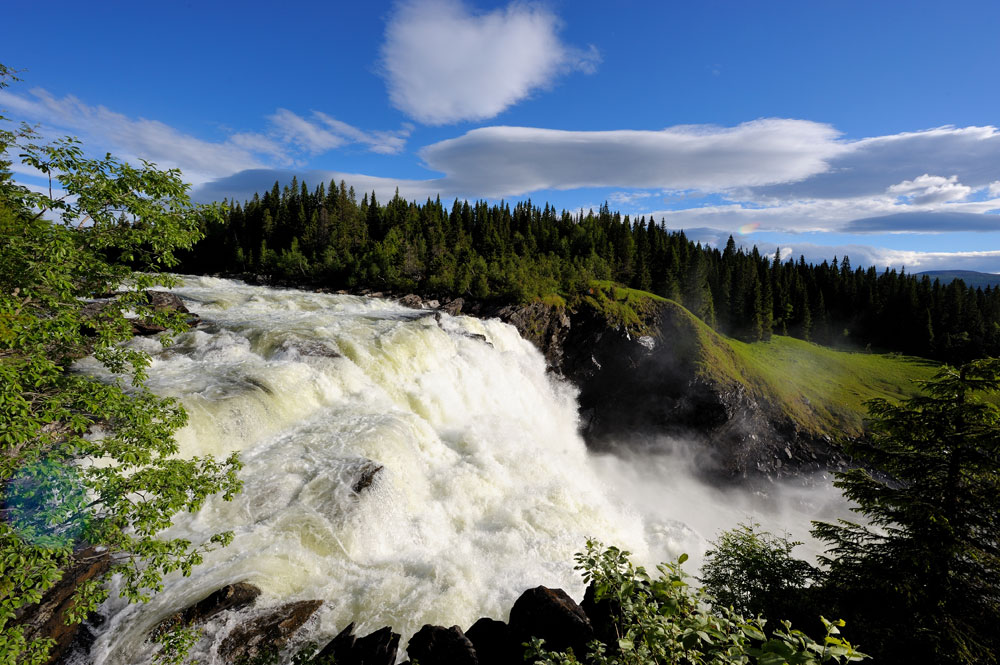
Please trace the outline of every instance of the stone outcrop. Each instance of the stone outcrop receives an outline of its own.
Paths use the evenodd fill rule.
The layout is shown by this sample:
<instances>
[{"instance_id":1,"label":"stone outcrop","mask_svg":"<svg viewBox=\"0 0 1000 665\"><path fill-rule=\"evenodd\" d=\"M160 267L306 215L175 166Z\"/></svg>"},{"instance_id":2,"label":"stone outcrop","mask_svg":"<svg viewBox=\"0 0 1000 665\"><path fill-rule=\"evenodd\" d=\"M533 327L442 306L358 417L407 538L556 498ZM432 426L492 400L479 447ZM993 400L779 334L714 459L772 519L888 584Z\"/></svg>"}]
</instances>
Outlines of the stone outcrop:
<instances>
[{"instance_id":1,"label":"stone outcrop","mask_svg":"<svg viewBox=\"0 0 1000 665\"><path fill-rule=\"evenodd\" d=\"M424 625L410 640L407 647L407 654L413 662L417 662L423 665L478 665L477 651L474 645L458 626L446 628L440 626Z\"/></svg>"},{"instance_id":2,"label":"stone outcrop","mask_svg":"<svg viewBox=\"0 0 1000 665\"><path fill-rule=\"evenodd\" d=\"M471 641L476 651L479 665L505 665L518 662L522 649L515 641L507 624L487 617L483 617L476 621L465 633L466 637Z\"/></svg>"},{"instance_id":3,"label":"stone outcrop","mask_svg":"<svg viewBox=\"0 0 1000 665\"><path fill-rule=\"evenodd\" d=\"M594 637L594 631L590 620L578 604L561 589L552 589L542 586L538 586L523 593L514 604L510 611L509 624L511 634L517 644L522 644L534 637L542 638L549 649L559 651L572 649L579 657L586 653L586 646Z\"/></svg>"},{"instance_id":4,"label":"stone outcrop","mask_svg":"<svg viewBox=\"0 0 1000 665\"><path fill-rule=\"evenodd\" d=\"M196 603L162 620L150 633L150 638L155 639L167 632L179 627L206 622L222 612L229 610L235 611L252 605L261 592L259 588L243 581L223 586Z\"/></svg>"},{"instance_id":5,"label":"stone outcrop","mask_svg":"<svg viewBox=\"0 0 1000 665\"><path fill-rule=\"evenodd\" d=\"M355 637L354 632L355 625L353 621L322 649L318 652L316 660L321 663L331 660L338 665L395 665L400 635L394 632L388 627L382 628L366 636L359 638Z\"/></svg>"},{"instance_id":6,"label":"stone outcrop","mask_svg":"<svg viewBox=\"0 0 1000 665\"><path fill-rule=\"evenodd\" d=\"M766 396L752 393L744 383L721 384L705 378L699 371L700 351L687 314L674 304L658 305L643 315L648 334L638 335L610 323L604 314L584 305L573 311L558 305L535 304L474 309L478 316L495 316L513 325L544 354L550 369L571 381L579 390L579 406L583 435L592 448L607 449L626 439L638 443L671 437L698 441L699 468L724 477L778 476L841 467L846 462L829 437L818 437L802 431Z\"/></svg>"},{"instance_id":7,"label":"stone outcrop","mask_svg":"<svg viewBox=\"0 0 1000 665\"><path fill-rule=\"evenodd\" d=\"M304 600L285 604L235 627L221 643L218 653L225 663L235 663L264 656L284 647L293 635L319 608L324 601L318 600Z\"/></svg>"},{"instance_id":8,"label":"stone outcrop","mask_svg":"<svg viewBox=\"0 0 1000 665\"><path fill-rule=\"evenodd\" d=\"M22 607L15 615L15 624L23 627L25 637L28 641L40 638L49 638L55 641L49 653L49 664L58 661L80 636L81 624L66 625L67 614L74 606L73 597L78 587L84 583L101 577L110 567L112 561L108 552L90 546L74 554L72 563L64 570L62 576L43 596L40 602Z\"/></svg>"}]
</instances>

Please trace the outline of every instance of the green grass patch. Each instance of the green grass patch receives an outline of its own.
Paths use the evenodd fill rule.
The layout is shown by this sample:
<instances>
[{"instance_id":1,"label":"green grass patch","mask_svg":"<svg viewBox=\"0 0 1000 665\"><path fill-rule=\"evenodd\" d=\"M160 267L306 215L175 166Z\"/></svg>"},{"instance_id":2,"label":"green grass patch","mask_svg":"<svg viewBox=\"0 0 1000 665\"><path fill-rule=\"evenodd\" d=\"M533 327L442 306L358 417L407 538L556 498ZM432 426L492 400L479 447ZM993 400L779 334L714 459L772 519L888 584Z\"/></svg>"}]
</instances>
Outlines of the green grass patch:
<instances>
[{"instance_id":1,"label":"green grass patch","mask_svg":"<svg viewBox=\"0 0 1000 665\"><path fill-rule=\"evenodd\" d=\"M863 402L875 398L902 400L920 392L916 381L930 379L939 368L940 363L896 353L883 354L837 350L794 338L774 335L768 342L746 343L721 335L676 302L645 292L620 286L608 281L591 281L587 292L572 299L571 306L587 305L601 313L612 326L623 328L633 335L661 335L664 344L670 344L680 359L690 361L699 375L724 389L743 386L758 399L774 405L801 429L814 435L828 435L835 439L861 435L867 410Z\"/></svg>"},{"instance_id":2,"label":"green grass patch","mask_svg":"<svg viewBox=\"0 0 1000 665\"><path fill-rule=\"evenodd\" d=\"M827 434L835 438L861 435L867 410L863 403L876 397L897 401L918 394L919 388L916 381L930 379L941 365L925 359L900 355L841 351L793 338L775 335L767 342L746 343L720 335L681 307L673 303L682 327L688 328L697 342L697 368L701 375L721 385L743 384L754 394L775 404L802 429L814 434Z\"/></svg>"},{"instance_id":3,"label":"green grass patch","mask_svg":"<svg viewBox=\"0 0 1000 665\"><path fill-rule=\"evenodd\" d=\"M582 297L582 302L601 313L612 326L623 328L631 334L640 336L652 334L656 331L651 327L652 316L661 305L670 301L651 293L620 286L608 281L595 280L590 282L588 290Z\"/></svg>"}]
</instances>

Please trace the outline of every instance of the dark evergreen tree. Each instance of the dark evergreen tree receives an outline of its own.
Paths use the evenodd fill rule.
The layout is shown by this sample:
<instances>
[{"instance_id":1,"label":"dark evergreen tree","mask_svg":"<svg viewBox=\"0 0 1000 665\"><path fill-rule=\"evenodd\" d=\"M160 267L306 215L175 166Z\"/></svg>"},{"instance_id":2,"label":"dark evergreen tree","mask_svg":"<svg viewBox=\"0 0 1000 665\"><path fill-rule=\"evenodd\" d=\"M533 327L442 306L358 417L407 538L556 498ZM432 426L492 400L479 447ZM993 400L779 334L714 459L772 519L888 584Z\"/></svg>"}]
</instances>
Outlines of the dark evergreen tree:
<instances>
[{"instance_id":1,"label":"dark evergreen tree","mask_svg":"<svg viewBox=\"0 0 1000 665\"><path fill-rule=\"evenodd\" d=\"M971 362L958 370L946 367L923 386L924 394L895 405L881 399L870 402L872 441L853 444L849 451L863 466L839 474L836 484L866 518L866 526L847 522L815 524L814 536L831 544L823 563L829 567L824 584L825 593L837 600L837 608L856 628L854 635L882 663L996 663L1000 647L1000 466L1000 408L984 396L1000 392L1000 359Z\"/></svg>"}]
</instances>

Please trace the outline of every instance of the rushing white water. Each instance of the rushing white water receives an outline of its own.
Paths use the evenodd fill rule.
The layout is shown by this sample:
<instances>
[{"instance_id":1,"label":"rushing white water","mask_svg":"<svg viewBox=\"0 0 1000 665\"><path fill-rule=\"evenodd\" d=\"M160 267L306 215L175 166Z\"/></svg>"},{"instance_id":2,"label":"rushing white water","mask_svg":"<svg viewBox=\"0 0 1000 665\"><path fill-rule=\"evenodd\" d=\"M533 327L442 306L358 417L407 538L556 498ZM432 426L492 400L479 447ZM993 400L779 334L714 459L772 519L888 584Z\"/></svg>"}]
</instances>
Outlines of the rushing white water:
<instances>
[{"instance_id":1,"label":"rushing white water","mask_svg":"<svg viewBox=\"0 0 1000 665\"><path fill-rule=\"evenodd\" d=\"M208 555L189 578L172 577L148 605L130 605L111 599L102 610L109 617L90 655L95 663L134 663L150 659L149 631L162 619L228 583L247 581L263 589L256 609L316 597L325 603L302 633L320 641L355 620L360 634L389 624L406 637L425 623L467 627L481 615L502 619L523 589L540 584L563 588L579 599L583 588L572 558L590 536L627 548L645 563L686 551L698 556L713 533L684 516L687 510L706 515L728 502L714 497L693 508L636 492L656 492L655 466L605 458L591 459L579 434L574 389L546 373L543 357L507 324L409 309L377 299L253 287L226 280L190 277L176 291L206 323L165 349L154 339L134 340L153 357L149 384L157 393L181 398L191 422L178 436L182 456L241 452L245 490L232 502L213 499L197 514L179 516L169 534L201 542L217 531L234 530L235 542ZM228 617L229 625L210 624L193 654L203 663L218 662L216 647L237 618ZM370 488L354 492L359 472L369 460L383 466ZM82 362L84 371L99 371L92 363ZM740 508L721 511L727 520Z\"/></svg>"}]
</instances>

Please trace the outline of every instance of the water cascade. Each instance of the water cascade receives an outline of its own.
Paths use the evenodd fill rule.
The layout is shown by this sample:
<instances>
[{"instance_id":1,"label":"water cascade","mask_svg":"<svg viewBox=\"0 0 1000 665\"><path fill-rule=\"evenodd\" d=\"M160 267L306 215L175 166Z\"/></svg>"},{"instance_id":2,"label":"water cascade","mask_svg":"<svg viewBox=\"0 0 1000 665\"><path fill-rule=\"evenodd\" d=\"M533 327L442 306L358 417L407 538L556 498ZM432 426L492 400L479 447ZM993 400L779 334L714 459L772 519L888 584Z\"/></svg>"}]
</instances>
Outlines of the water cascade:
<instances>
[{"instance_id":1,"label":"water cascade","mask_svg":"<svg viewBox=\"0 0 1000 665\"><path fill-rule=\"evenodd\" d=\"M169 534L200 542L217 531L234 530L231 546L211 553L189 578L172 577L149 604L129 605L113 597L101 610L107 618L89 657L99 665L148 661L153 649L147 635L162 619L224 585L244 580L262 588L257 610L295 600L323 599L323 606L302 632L318 641L356 620L359 635L389 624L406 638L425 623L468 626L481 615L502 619L523 589L540 584L563 588L578 599L584 590L572 558L590 536L630 549L644 562L701 548L715 533L697 533L651 497L622 495L614 486L654 487L648 468L640 479L627 461L591 458L579 434L574 389L546 372L543 357L508 324L409 308L378 299L254 287L222 279L187 277L177 292L204 323L165 348L149 337L132 341L153 356L149 386L158 393L181 399L191 420L178 437L181 455L226 455L238 449L244 462L245 491L230 503L212 499L198 514L179 516ZM203 663L218 662L217 646L238 616L209 624L193 655ZM94 362L82 361L81 371L99 372Z\"/></svg>"}]
</instances>

